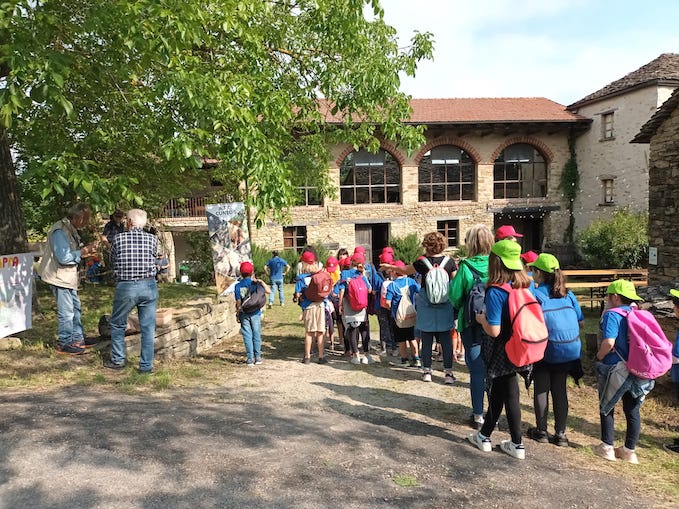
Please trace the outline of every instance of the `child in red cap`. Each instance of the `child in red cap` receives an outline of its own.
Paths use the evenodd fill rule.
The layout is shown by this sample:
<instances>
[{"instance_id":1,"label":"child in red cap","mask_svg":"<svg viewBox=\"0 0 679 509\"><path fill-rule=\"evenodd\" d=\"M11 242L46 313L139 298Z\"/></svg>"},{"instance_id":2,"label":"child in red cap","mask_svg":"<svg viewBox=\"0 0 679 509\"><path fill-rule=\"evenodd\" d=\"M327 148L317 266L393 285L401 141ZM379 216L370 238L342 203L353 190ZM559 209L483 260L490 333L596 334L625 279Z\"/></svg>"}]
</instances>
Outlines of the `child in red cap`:
<instances>
[{"instance_id":1,"label":"child in red cap","mask_svg":"<svg viewBox=\"0 0 679 509\"><path fill-rule=\"evenodd\" d=\"M253 285L260 285L264 288L266 295L270 294L270 287L262 280L255 278L254 273L254 265L249 261L245 261L240 264L240 272L242 279L235 285L235 297L237 314L241 327L241 331L246 352L246 363L248 367L262 364L261 339L261 308L251 312L246 312L241 310L244 301L249 297Z\"/></svg>"}]
</instances>

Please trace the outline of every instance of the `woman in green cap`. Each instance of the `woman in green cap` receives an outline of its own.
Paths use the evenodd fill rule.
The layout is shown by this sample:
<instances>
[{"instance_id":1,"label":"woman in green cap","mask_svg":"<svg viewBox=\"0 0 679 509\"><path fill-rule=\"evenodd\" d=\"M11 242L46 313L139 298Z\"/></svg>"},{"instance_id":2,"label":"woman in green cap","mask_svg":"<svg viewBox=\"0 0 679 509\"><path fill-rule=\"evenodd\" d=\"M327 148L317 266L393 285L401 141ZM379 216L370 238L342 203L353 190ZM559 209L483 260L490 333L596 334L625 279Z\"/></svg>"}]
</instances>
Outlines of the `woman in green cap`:
<instances>
[{"instance_id":1,"label":"woman in green cap","mask_svg":"<svg viewBox=\"0 0 679 509\"><path fill-rule=\"evenodd\" d=\"M566 279L560 269L560 265L556 257L548 253L540 253L535 260L527 264L532 270L533 279L537 285L535 292L536 297L541 304L549 334L549 339L543 360L534 364L532 375L535 384L534 391L534 406L536 418L536 426L528 429L527 436L540 443L546 443L551 440L555 445L567 447L569 443L565 433L569 407L566 381L569 373L577 380L582 377L580 328L584 323L584 316L576 297L566 286ZM552 399L555 433L551 438L547 431L547 419L550 393Z\"/></svg>"},{"instance_id":2,"label":"woman in green cap","mask_svg":"<svg viewBox=\"0 0 679 509\"><path fill-rule=\"evenodd\" d=\"M516 372L530 372L530 365L518 368L509 361L505 349L505 344L513 332L508 309L509 294L497 286L507 283L511 284L513 289L530 288L531 281L524 269L520 256L522 247L513 240L501 240L494 244L489 257L488 282L485 299L486 311L477 315L477 319L488 336L484 346L484 359L486 363L486 382L490 387L488 409L481 430L468 436L469 441L482 451L489 452L493 449L490 438L504 406L512 440L502 440L501 450L514 458L525 459L525 449L522 442L520 392Z\"/></svg>"},{"instance_id":3,"label":"woman in green cap","mask_svg":"<svg viewBox=\"0 0 679 509\"><path fill-rule=\"evenodd\" d=\"M604 394L608 373L620 360L627 361L629 353L627 318L618 313L611 311L612 308L620 308L625 311L629 312L634 302L643 300L637 295L633 282L622 279L613 282L607 287L607 310L603 313L600 323L600 342L596 357L599 362L597 366L597 379L600 399ZM593 452L598 456L610 461L618 459L637 465L638 460L635 448L639 438L641 424L640 411L645 395L635 396L628 390L622 396L623 409L626 419L626 434L624 446L614 448L614 409L607 414L600 413L601 435L601 443L593 447Z\"/></svg>"}]
</instances>

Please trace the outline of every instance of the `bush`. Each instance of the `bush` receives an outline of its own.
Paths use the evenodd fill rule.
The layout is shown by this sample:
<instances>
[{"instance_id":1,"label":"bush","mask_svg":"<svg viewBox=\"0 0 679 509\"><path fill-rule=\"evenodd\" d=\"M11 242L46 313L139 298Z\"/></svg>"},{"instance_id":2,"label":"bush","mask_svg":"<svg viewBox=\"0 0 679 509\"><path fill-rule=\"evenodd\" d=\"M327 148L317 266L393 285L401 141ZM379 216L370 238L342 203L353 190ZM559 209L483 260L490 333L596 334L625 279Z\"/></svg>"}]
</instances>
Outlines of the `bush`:
<instances>
[{"instance_id":1,"label":"bush","mask_svg":"<svg viewBox=\"0 0 679 509\"><path fill-rule=\"evenodd\" d=\"M611 220L596 221L585 230L578 234L576 243L584 258L585 264L593 268L638 268L642 266L647 258L648 248L648 215L644 213L631 213L627 210L619 210Z\"/></svg>"},{"instance_id":2,"label":"bush","mask_svg":"<svg viewBox=\"0 0 679 509\"><path fill-rule=\"evenodd\" d=\"M420 241L417 235L413 234L410 234L404 237L395 237L391 239L390 244L394 251L395 260L401 260L407 264L412 264L424 252Z\"/></svg>"}]
</instances>

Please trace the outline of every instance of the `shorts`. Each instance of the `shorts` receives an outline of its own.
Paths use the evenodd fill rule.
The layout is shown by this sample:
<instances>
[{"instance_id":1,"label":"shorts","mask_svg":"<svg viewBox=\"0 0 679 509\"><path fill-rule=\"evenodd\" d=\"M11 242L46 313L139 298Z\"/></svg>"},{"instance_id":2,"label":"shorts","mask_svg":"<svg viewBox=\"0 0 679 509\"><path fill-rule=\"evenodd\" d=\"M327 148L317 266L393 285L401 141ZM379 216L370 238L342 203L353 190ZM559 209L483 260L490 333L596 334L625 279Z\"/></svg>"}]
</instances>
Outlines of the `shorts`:
<instances>
[{"instance_id":1,"label":"shorts","mask_svg":"<svg viewBox=\"0 0 679 509\"><path fill-rule=\"evenodd\" d=\"M410 340L414 340L414 327L402 328L395 326L394 329L394 340L398 343L403 343Z\"/></svg>"},{"instance_id":2,"label":"shorts","mask_svg":"<svg viewBox=\"0 0 679 509\"><path fill-rule=\"evenodd\" d=\"M303 311L303 318L306 332L325 332L325 307L323 302L313 302Z\"/></svg>"}]
</instances>

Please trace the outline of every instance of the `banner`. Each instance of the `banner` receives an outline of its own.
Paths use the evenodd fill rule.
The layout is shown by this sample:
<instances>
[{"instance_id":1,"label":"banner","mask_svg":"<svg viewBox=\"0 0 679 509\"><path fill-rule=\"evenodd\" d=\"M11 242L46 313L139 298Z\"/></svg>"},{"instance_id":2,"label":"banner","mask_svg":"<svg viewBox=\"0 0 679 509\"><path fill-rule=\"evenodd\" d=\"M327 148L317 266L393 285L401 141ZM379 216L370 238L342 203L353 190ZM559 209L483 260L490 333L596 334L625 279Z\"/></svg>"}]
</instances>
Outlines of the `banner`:
<instances>
[{"instance_id":1,"label":"banner","mask_svg":"<svg viewBox=\"0 0 679 509\"><path fill-rule=\"evenodd\" d=\"M32 313L33 269L34 253L23 253L22 254L0 255L0 337L5 337L32 327L31 317Z\"/></svg>"},{"instance_id":2,"label":"banner","mask_svg":"<svg viewBox=\"0 0 679 509\"><path fill-rule=\"evenodd\" d=\"M212 249L216 283L218 294L222 294L240 275L239 268L241 261L251 260L251 247L245 214L245 208L242 202L237 203L217 204L206 204L206 210L210 240Z\"/></svg>"}]
</instances>

